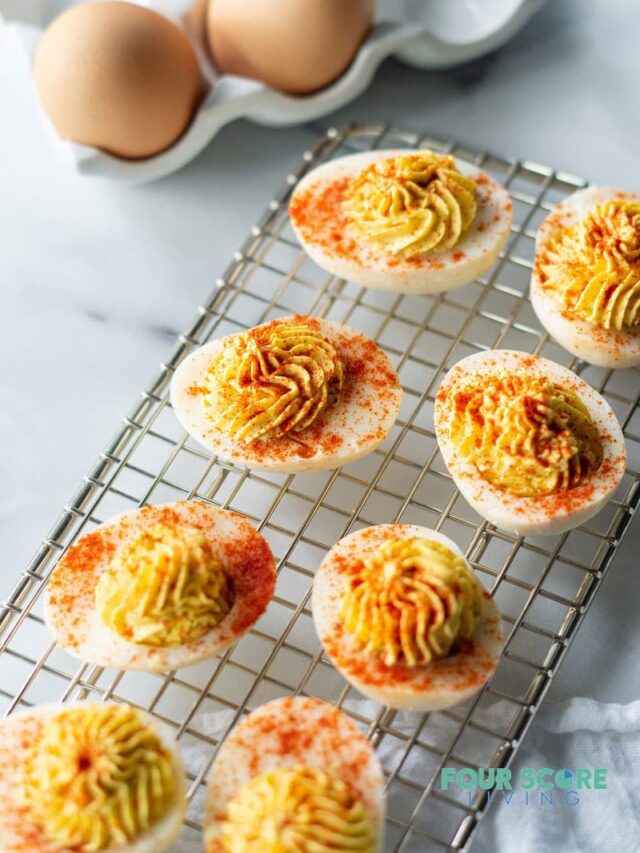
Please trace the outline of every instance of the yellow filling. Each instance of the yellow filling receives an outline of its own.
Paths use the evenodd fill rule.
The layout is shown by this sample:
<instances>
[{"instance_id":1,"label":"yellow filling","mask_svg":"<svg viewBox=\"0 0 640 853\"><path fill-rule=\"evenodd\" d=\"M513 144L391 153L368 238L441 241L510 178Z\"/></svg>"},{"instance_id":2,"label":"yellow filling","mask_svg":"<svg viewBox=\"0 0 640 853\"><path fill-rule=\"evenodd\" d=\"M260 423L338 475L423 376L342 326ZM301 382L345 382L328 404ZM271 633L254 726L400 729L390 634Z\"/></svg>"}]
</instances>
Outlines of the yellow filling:
<instances>
[{"instance_id":1,"label":"yellow filling","mask_svg":"<svg viewBox=\"0 0 640 853\"><path fill-rule=\"evenodd\" d=\"M116 553L110 565L100 578L96 590L96 604L101 619L110 628L131 642L162 647L177 645L196 640L217 626L228 613L232 602L232 593L221 564L213 554L210 543L201 531L172 524L158 524L141 533L136 539Z\"/></svg>"},{"instance_id":2,"label":"yellow filling","mask_svg":"<svg viewBox=\"0 0 640 853\"><path fill-rule=\"evenodd\" d=\"M234 337L209 369L206 379L208 392L203 401L215 426L231 438L245 442L267 437L281 437L290 432L298 434L315 422L320 415L336 401L343 385L344 371L342 362L334 346L312 327L303 323L278 322Z\"/></svg>"},{"instance_id":3,"label":"yellow filling","mask_svg":"<svg viewBox=\"0 0 640 853\"><path fill-rule=\"evenodd\" d=\"M561 229L554 235L538 260L538 269L544 287L556 295L565 309L604 329L618 331L631 329L640 323L640 203L615 199L599 204L584 218L575 225Z\"/></svg>"},{"instance_id":4,"label":"yellow filling","mask_svg":"<svg viewBox=\"0 0 640 853\"><path fill-rule=\"evenodd\" d=\"M48 842L56 848L95 851L123 845L136 839L166 815L176 795L171 754L137 711L126 706L89 705L70 708L59 713L45 723L42 734L25 758L22 779L22 798L34 823L40 827Z\"/></svg>"},{"instance_id":5,"label":"yellow filling","mask_svg":"<svg viewBox=\"0 0 640 853\"><path fill-rule=\"evenodd\" d=\"M481 586L463 559L441 543L421 538L389 540L358 564L343 595L341 614L347 630L352 633L357 646L367 653L381 657L387 666L399 663L411 666L427 665L434 659L447 656L458 638L470 639L475 632L479 619L481 603Z\"/></svg>"},{"instance_id":6,"label":"yellow filling","mask_svg":"<svg viewBox=\"0 0 640 853\"><path fill-rule=\"evenodd\" d=\"M375 834L362 804L342 781L331 777L318 769L297 766L293 768L282 768L261 774L242 787L228 805L227 817L222 830L223 847L226 853L322 853L330 851L375 851Z\"/></svg>"},{"instance_id":7,"label":"yellow filling","mask_svg":"<svg viewBox=\"0 0 640 853\"><path fill-rule=\"evenodd\" d=\"M522 373L497 375L483 379L482 384L470 384L453 392L450 436L458 454L474 464L483 477L494 486L514 496L537 497L572 488L578 485L600 466L603 454L602 441L588 410L576 394L541 377Z\"/></svg>"},{"instance_id":8,"label":"yellow filling","mask_svg":"<svg viewBox=\"0 0 640 853\"><path fill-rule=\"evenodd\" d=\"M352 180L347 193L344 208L358 234L391 254L413 256L446 251L454 247L466 233L477 212L477 188L475 182L457 171L454 158L425 151L373 163Z\"/></svg>"}]
</instances>

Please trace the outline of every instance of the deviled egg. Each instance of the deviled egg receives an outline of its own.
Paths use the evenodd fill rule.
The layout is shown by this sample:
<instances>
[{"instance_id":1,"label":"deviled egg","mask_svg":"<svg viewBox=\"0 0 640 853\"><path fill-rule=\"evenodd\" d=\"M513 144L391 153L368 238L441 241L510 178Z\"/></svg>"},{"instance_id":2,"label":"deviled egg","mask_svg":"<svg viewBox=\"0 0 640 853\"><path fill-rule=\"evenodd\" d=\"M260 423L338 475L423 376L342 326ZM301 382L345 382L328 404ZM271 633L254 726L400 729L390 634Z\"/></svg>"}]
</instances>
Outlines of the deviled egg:
<instances>
[{"instance_id":1,"label":"deviled egg","mask_svg":"<svg viewBox=\"0 0 640 853\"><path fill-rule=\"evenodd\" d=\"M556 535L579 525L599 511L617 487L625 471L626 451L621 427L607 402L590 386L570 370L544 358L517 351L497 350L478 353L461 360L447 373L436 394L434 419L437 441L446 466L460 492L479 514L497 526L518 534Z\"/></svg>"},{"instance_id":2,"label":"deviled egg","mask_svg":"<svg viewBox=\"0 0 640 853\"><path fill-rule=\"evenodd\" d=\"M106 703L83 703L74 705L58 704L31 708L0 721L0 848L7 853L24 853L28 851L71 851L78 853L116 850L122 853L157 853L167 849L180 832L186 808L184 770L177 745L168 729L144 712L124 704Z\"/></svg>"},{"instance_id":3,"label":"deviled egg","mask_svg":"<svg viewBox=\"0 0 640 853\"><path fill-rule=\"evenodd\" d=\"M187 500L160 506L147 506L115 517L79 539L69 548L52 573L45 593L45 621L53 637L66 650L86 662L113 668L158 671L175 669L214 656L239 639L256 622L268 606L275 588L275 562L268 544L244 517L203 502Z\"/></svg>"},{"instance_id":4,"label":"deviled egg","mask_svg":"<svg viewBox=\"0 0 640 853\"><path fill-rule=\"evenodd\" d=\"M596 186L575 192L553 210L541 224L536 243L536 253L530 292L532 305L543 327L569 352L590 364L612 368L629 367L640 363L640 195Z\"/></svg>"},{"instance_id":5,"label":"deviled egg","mask_svg":"<svg viewBox=\"0 0 640 853\"><path fill-rule=\"evenodd\" d=\"M312 607L316 630L329 658L346 679L365 696L397 709L426 712L447 707L463 701L481 689L496 669L503 643L500 615L489 593L484 590L458 546L442 533L415 525L385 524L359 530L341 539L328 553L314 577Z\"/></svg>"},{"instance_id":6,"label":"deviled egg","mask_svg":"<svg viewBox=\"0 0 640 853\"><path fill-rule=\"evenodd\" d=\"M512 202L506 189L475 165L427 150L384 150L351 155L328 162L309 172L299 183L292 194L289 210L292 225L305 251L322 268L335 275L371 288L411 293L434 293L465 285L488 270L498 257L509 235L512 219Z\"/></svg>"},{"instance_id":7,"label":"deviled egg","mask_svg":"<svg viewBox=\"0 0 640 853\"><path fill-rule=\"evenodd\" d=\"M241 721L224 741L210 771L205 822L205 853L252 853L259 850L297 851L347 850L377 853L383 849L384 781L379 762L366 738L342 711L318 699L298 696L278 699L260 707Z\"/></svg>"},{"instance_id":8,"label":"deviled egg","mask_svg":"<svg viewBox=\"0 0 640 853\"><path fill-rule=\"evenodd\" d=\"M289 316L255 327L246 332L216 339L193 352L179 366L172 381L171 400L176 416L192 437L224 460L258 470L296 472L334 468L350 463L372 451L385 439L399 414L402 392L396 372L382 350L362 333L338 323L309 316Z\"/></svg>"}]
</instances>

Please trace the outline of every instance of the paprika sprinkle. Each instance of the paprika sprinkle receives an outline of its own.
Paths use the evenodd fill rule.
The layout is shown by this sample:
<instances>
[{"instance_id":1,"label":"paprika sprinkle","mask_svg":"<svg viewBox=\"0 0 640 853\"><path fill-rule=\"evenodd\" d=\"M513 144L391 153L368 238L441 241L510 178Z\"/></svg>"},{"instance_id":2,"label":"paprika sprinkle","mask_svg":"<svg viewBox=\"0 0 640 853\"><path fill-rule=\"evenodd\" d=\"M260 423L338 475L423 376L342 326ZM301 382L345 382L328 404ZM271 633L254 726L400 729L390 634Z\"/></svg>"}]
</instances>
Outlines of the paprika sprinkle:
<instances>
[{"instance_id":1,"label":"paprika sprinkle","mask_svg":"<svg viewBox=\"0 0 640 853\"><path fill-rule=\"evenodd\" d=\"M515 351L499 350L478 353L461 360L447 373L437 393L434 410L435 435L446 466L463 496L480 515L500 527L521 534L554 535L579 525L604 505L619 483L625 469L625 443L619 423L604 398L569 369L541 357Z\"/></svg>"},{"instance_id":2,"label":"paprika sprinkle","mask_svg":"<svg viewBox=\"0 0 640 853\"><path fill-rule=\"evenodd\" d=\"M382 770L370 744L350 719L342 711L315 698L298 696L278 699L261 706L238 723L222 744L209 774L205 823L205 853L227 853L231 850L249 853L267 842L279 849L314 849L322 842L329 849L377 853L383 849L384 788Z\"/></svg>"},{"instance_id":3,"label":"paprika sprinkle","mask_svg":"<svg viewBox=\"0 0 640 853\"><path fill-rule=\"evenodd\" d=\"M243 516L199 501L186 500L163 506L146 506L102 524L71 546L54 570L46 590L45 619L50 631L64 649L87 662L124 669L161 671L187 665L213 656L240 638L261 616L271 599L275 584L275 561L267 543Z\"/></svg>"},{"instance_id":4,"label":"paprika sprinkle","mask_svg":"<svg viewBox=\"0 0 640 853\"><path fill-rule=\"evenodd\" d=\"M461 286L487 270L497 258L510 230L512 215L512 203L506 189L473 165L427 150L397 150L356 154L325 163L304 177L292 193L289 209L292 225L306 253L321 267L334 274L372 288L395 291L432 293Z\"/></svg>"},{"instance_id":5,"label":"paprika sprinkle","mask_svg":"<svg viewBox=\"0 0 640 853\"><path fill-rule=\"evenodd\" d=\"M457 545L441 533L410 524L383 524L357 531L340 540L327 554L316 574L313 589L313 614L317 632L326 652L338 670L365 696L395 708L419 711L435 710L461 702L481 688L496 668L502 644L500 617L491 596L483 590Z\"/></svg>"},{"instance_id":6,"label":"paprika sprinkle","mask_svg":"<svg viewBox=\"0 0 640 853\"><path fill-rule=\"evenodd\" d=\"M220 458L255 469L290 473L334 468L354 461L375 449L386 438L398 415L402 394L398 377L385 353L365 335L342 324L311 316L295 315L274 320L243 333L214 340L192 353L179 367L172 382L171 395L175 413L192 436Z\"/></svg>"},{"instance_id":7,"label":"paprika sprinkle","mask_svg":"<svg viewBox=\"0 0 640 853\"><path fill-rule=\"evenodd\" d=\"M605 367L629 367L640 363L640 195L621 192L603 187L589 187L571 195L553 210L541 225L536 242L536 254L531 282L531 303L542 325L567 350L588 363Z\"/></svg>"}]
</instances>

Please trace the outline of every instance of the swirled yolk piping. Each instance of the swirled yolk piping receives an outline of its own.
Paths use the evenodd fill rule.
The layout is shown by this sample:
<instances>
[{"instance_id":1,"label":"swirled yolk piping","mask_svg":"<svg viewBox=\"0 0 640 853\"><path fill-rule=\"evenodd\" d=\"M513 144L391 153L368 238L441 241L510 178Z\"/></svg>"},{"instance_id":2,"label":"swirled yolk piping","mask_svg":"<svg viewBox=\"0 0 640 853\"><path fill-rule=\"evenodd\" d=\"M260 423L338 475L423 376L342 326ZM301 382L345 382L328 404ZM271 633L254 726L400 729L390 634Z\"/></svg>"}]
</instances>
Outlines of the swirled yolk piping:
<instances>
[{"instance_id":1,"label":"swirled yolk piping","mask_svg":"<svg viewBox=\"0 0 640 853\"><path fill-rule=\"evenodd\" d=\"M421 666L448 655L459 638L471 639L478 625L481 602L481 587L464 559L439 542L420 538L389 540L354 566L343 594L340 615L358 647L366 653L381 657L386 665L402 664L410 666Z\"/></svg>"},{"instance_id":2,"label":"swirled yolk piping","mask_svg":"<svg viewBox=\"0 0 640 853\"><path fill-rule=\"evenodd\" d=\"M325 410L336 402L343 386L344 372L343 364L334 346L312 327L303 323L277 322L233 337L225 346L221 354L210 367L205 379L208 392L203 399L209 415L215 426L231 438L244 442L250 442L261 438L280 437L290 433L299 434L316 421Z\"/></svg>"},{"instance_id":3,"label":"swirled yolk piping","mask_svg":"<svg viewBox=\"0 0 640 853\"><path fill-rule=\"evenodd\" d=\"M94 851L121 846L136 839L166 815L176 795L172 757L153 730L136 710L126 706L86 705L67 709L53 716L43 728L43 732L24 759L21 794L30 818L54 849Z\"/></svg>"},{"instance_id":4,"label":"swirled yolk piping","mask_svg":"<svg viewBox=\"0 0 640 853\"><path fill-rule=\"evenodd\" d=\"M574 225L559 229L551 238L537 260L538 271L543 287L553 293L566 310L603 329L620 331L632 329L640 324L640 202L612 199L598 205L585 217Z\"/></svg>"},{"instance_id":5,"label":"swirled yolk piping","mask_svg":"<svg viewBox=\"0 0 640 853\"><path fill-rule=\"evenodd\" d=\"M150 646L173 646L196 640L217 626L228 613L232 602L232 591L221 564L212 552L211 546L204 534L197 530L172 524L160 524L143 531L132 542L116 552L109 566L100 578L96 588L96 602L99 615L106 625L129 641Z\"/></svg>"},{"instance_id":6,"label":"swirled yolk piping","mask_svg":"<svg viewBox=\"0 0 640 853\"><path fill-rule=\"evenodd\" d=\"M481 475L494 486L512 495L523 497L538 497L573 488L581 483L600 466L603 455L602 441L588 409L574 392L553 383L543 377L525 374L508 374L504 372L469 384L451 391L450 437L457 453L475 465Z\"/></svg>"},{"instance_id":7,"label":"swirled yolk piping","mask_svg":"<svg viewBox=\"0 0 640 853\"><path fill-rule=\"evenodd\" d=\"M361 801L356 798L345 783L315 768L297 766L290 768L282 768L261 774L242 787L229 803L222 832L223 846L226 853L322 853L332 851L359 851L375 853L375 834Z\"/></svg>"},{"instance_id":8,"label":"swirled yolk piping","mask_svg":"<svg viewBox=\"0 0 640 853\"><path fill-rule=\"evenodd\" d=\"M438 155L430 151L375 162L368 166L351 181L344 204L344 209L356 234L394 255L417 256L446 251L454 247L466 233L477 212L477 188L475 182L457 171L454 157Z\"/></svg>"}]
</instances>

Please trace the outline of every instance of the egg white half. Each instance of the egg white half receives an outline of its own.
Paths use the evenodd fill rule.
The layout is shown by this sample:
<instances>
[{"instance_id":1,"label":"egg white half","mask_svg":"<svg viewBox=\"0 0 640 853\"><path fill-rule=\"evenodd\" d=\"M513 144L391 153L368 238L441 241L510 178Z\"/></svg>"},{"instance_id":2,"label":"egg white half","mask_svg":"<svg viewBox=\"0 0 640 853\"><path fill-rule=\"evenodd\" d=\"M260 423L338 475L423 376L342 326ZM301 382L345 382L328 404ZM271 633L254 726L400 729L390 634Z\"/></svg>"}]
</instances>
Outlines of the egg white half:
<instances>
[{"instance_id":1,"label":"egg white half","mask_svg":"<svg viewBox=\"0 0 640 853\"><path fill-rule=\"evenodd\" d=\"M575 314L568 312L553 293L543 287L539 273L538 258L559 227L569 227L585 217L596 205L611 199L622 198L640 202L640 195L619 191L611 188L592 186L574 193L554 208L541 224L536 241L536 260L531 278L530 293L531 303L541 324L552 337L569 352L590 364L610 368L623 368L640 364L640 329L629 331L608 330L595 325Z\"/></svg>"},{"instance_id":2,"label":"egg white half","mask_svg":"<svg viewBox=\"0 0 640 853\"><path fill-rule=\"evenodd\" d=\"M49 718L73 705L59 703L38 706L12 715L0 721L0 834L0 850L4 853L23 853L36 850L40 853L79 853L78 848L60 848L49 844L40 835L40 830L26 820L20 793L22 781L23 761L27 751ZM186 809L186 786L184 769L178 746L169 728L145 712L140 712L145 722L149 724L172 756L173 764L173 776L176 787L175 799L164 817L133 842L116 848L108 848L102 853L160 853L168 848L181 831Z\"/></svg>"},{"instance_id":3,"label":"egg white half","mask_svg":"<svg viewBox=\"0 0 640 853\"><path fill-rule=\"evenodd\" d=\"M378 849L383 851L384 807L384 781L381 766L370 744L345 713L319 699L298 696L278 699L261 706L238 723L222 744L209 774L205 824L205 853L223 853L221 836L229 802L243 786L260 774L280 768L301 765L321 770L346 783L362 802L371 824L377 831Z\"/></svg>"},{"instance_id":4,"label":"egg white half","mask_svg":"<svg viewBox=\"0 0 640 853\"><path fill-rule=\"evenodd\" d=\"M335 347L346 368L344 385L338 401L322 413L316 421L300 433L246 443L231 439L215 428L206 411L201 396L192 390L202 386L203 378L212 362L232 336L216 339L193 352L178 367L171 384L171 402L178 420L192 437L221 459L257 470L292 473L335 468L355 461L375 449L389 433L399 414L402 391L397 375L384 352L362 333L345 325L319 318L285 317L277 320L308 322L317 324L319 332ZM349 367L350 363L357 366L357 376Z\"/></svg>"},{"instance_id":5,"label":"egg white half","mask_svg":"<svg viewBox=\"0 0 640 853\"><path fill-rule=\"evenodd\" d=\"M340 616L340 608L347 578L346 567L379 547L392 538L404 539L418 537L440 543L465 560L458 545L444 534L421 526L405 524L383 524L357 531L343 538L330 550L316 573L313 586L312 608L315 626L326 653L336 667L353 686L365 696L396 709L424 712L446 708L463 701L479 691L495 671L503 644L500 615L489 593L483 592L480 620L471 643L443 658L436 659L427 666L387 665L382 660L359 649L346 629Z\"/></svg>"},{"instance_id":6,"label":"egg white half","mask_svg":"<svg viewBox=\"0 0 640 853\"><path fill-rule=\"evenodd\" d=\"M261 616L272 597L275 584L275 562L267 543L243 516L199 501L180 501L172 504L146 507L119 515L99 526L72 545L54 569L45 591L45 622L54 639L68 652L88 663L122 669L161 671L176 669L216 655L239 639ZM207 537L215 557L220 560L233 586L234 597L231 610L218 626L199 639L177 646L156 647L130 642L102 622L96 607L95 592L98 581L116 550L126 546L148 527L166 521L198 529Z\"/></svg>"},{"instance_id":7,"label":"egg white half","mask_svg":"<svg viewBox=\"0 0 640 853\"><path fill-rule=\"evenodd\" d=\"M434 410L435 431L442 456L456 486L471 506L484 518L497 526L520 535L548 535L559 534L580 525L595 514L606 504L621 480L626 467L626 448L620 424L607 402L589 385L570 370L547 359L522 352L506 350L491 350L474 354L459 361L446 375L437 392ZM499 371L524 372L541 375L577 394L588 410L602 440L603 460L599 468L583 483L562 493L562 500L557 493L540 497L520 497L511 495L495 487L482 477L476 466L461 456L449 436L449 393L455 386L472 381L482 382L483 376L490 376Z\"/></svg>"},{"instance_id":8,"label":"egg white half","mask_svg":"<svg viewBox=\"0 0 640 853\"><path fill-rule=\"evenodd\" d=\"M512 221L512 202L506 188L476 166L456 158L457 167L460 172L478 182L478 208L476 216L465 236L450 250L408 260L385 252L351 232L348 220L342 210L343 192L331 192L332 215L316 221L313 215L314 207L328 204L324 196L328 187L353 177L373 162L422 152L407 150L383 150L350 155L326 163L309 172L297 185L291 197L290 212L293 229L307 254L322 268L339 277L375 289L412 293L434 293L448 290L467 284L488 270L497 259L508 237ZM334 249L336 231L353 237L353 247L347 253ZM304 209L304 222L295 212Z\"/></svg>"}]
</instances>

